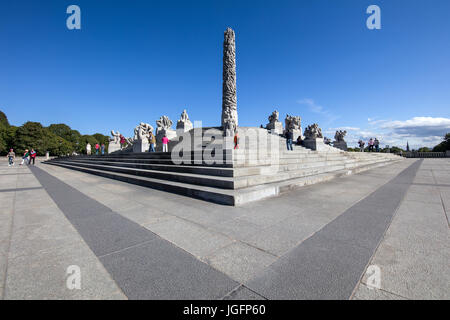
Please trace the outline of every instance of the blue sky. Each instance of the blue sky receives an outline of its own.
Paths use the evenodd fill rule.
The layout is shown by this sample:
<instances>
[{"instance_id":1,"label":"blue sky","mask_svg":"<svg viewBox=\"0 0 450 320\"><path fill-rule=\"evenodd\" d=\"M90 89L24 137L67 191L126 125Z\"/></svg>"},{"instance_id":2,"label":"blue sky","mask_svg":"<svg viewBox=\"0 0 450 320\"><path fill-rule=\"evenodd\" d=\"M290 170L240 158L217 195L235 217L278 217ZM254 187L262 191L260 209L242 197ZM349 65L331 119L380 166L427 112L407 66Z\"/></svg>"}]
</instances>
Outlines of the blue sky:
<instances>
[{"instance_id":1,"label":"blue sky","mask_svg":"<svg viewBox=\"0 0 450 320\"><path fill-rule=\"evenodd\" d=\"M65 123L83 133L109 133L112 128L131 136L134 127L142 121L152 124L162 115L168 115L175 123L185 107L192 120L202 120L204 126L220 126L221 107L223 31L229 26L236 31L239 126L257 126L267 123L267 118L275 108L283 119L286 113L302 116L302 126L317 122L328 136L333 137L335 128L348 128L350 145L360 138L380 137L382 144L388 144L435 145L443 134L450 131L450 24L448 20L450 5L449 0L382 0L236 1L113 1L51 0L47 1L2 1L0 5L0 108L15 126L28 121L38 121L44 124ZM369 30L366 26L366 7L376 3L381 9L382 30ZM81 30L68 30L66 26L66 7L76 3L81 9Z\"/></svg>"}]
</instances>

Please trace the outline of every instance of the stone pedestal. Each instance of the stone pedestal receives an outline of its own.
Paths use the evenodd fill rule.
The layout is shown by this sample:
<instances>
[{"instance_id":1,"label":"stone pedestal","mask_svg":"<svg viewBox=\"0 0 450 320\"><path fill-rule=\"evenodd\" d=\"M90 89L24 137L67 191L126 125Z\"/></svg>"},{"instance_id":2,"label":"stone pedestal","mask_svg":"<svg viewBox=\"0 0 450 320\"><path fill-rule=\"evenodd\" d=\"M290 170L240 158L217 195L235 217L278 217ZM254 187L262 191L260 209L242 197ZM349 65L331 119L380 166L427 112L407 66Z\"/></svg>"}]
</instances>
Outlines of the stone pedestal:
<instances>
[{"instance_id":1,"label":"stone pedestal","mask_svg":"<svg viewBox=\"0 0 450 320\"><path fill-rule=\"evenodd\" d=\"M158 146L162 144L162 138L163 138L165 134L169 140L171 140L177 137L177 133L175 130L171 129L158 129L156 135L156 141Z\"/></svg>"},{"instance_id":2,"label":"stone pedestal","mask_svg":"<svg viewBox=\"0 0 450 320\"><path fill-rule=\"evenodd\" d=\"M116 143L112 141L112 142L109 143L108 148L108 153L110 154L121 150L120 142Z\"/></svg>"},{"instance_id":3,"label":"stone pedestal","mask_svg":"<svg viewBox=\"0 0 450 320\"><path fill-rule=\"evenodd\" d=\"M333 147L334 147L341 150L346 151L347 151L347 143L344 141L334 141L333 143Z\"/></svg>"},{"instance_id":4,"label":"stone pedestal","mask_svg":"<svg viewBox=\"0 0 450 320\"><path fill-rule=\"evenodd\" d=\"M179 136L184 135L182 134L194 128L191 122L184 122L178 121L176 129L176 135ZM169 138L170 140L170 137Z\"/></svg>"},{"instance_id":5,"label":"stone pedestal","mask_svg":"<svg viewBox=\"0 0 450 320\"><path fill-rule=\"evenodd\" d=\"M276 122L269 123L266 125L266 129L270 131L273 134L282 134L283 132L283 126L281 122L280 121L276 121Z\"/></svg>"},{"instance_id":6,"label":"stone pedestal","mask_svg":"<svg viewBox=\"0 0 450 320\"><path fill-rule=\"evenodd\" d=\"M148 139L141 139L143 140L138 140L134 142L133 147L133 152L135 153L139 153L146 152L149 150L149 146Z\"/></svg>"},{"instance_id":7,"label":"stone pedestal","mask_svg":"<svg viewBox=\"0 0 450 320\"><path fill-rule=\"evenodd\" d=\"M308 149L320 151L325 151L329 150L329 147L326 146L323 140L323 138L311 138L303 141L303 143L304 147L308 148Z\"/></svg>"},{"instance_id":8,"label":"stone pedestal","mask_svg":"<svg viewBox=\"0 0 450 320\"><path fill-rule=\"evenodd\" d=\"M156 137L157 143L161 143L163 137L164 137L165 134L169 140L174 139L177 135L176 131L172 129L164 129L157 132Z\"/></svg>"},{"instance_id":9,"label":"stone pedestal","mask_svg":"<svg viewBox=\"0 0 450 320\"><path fill-rule=\"evenodd\" d=\"M297 129L292 130L293 134L293 141L295 144L297 140L300 135L303 139L302 133L301 126L300 129L297 130Z\"/></svg>"}]
</instances>

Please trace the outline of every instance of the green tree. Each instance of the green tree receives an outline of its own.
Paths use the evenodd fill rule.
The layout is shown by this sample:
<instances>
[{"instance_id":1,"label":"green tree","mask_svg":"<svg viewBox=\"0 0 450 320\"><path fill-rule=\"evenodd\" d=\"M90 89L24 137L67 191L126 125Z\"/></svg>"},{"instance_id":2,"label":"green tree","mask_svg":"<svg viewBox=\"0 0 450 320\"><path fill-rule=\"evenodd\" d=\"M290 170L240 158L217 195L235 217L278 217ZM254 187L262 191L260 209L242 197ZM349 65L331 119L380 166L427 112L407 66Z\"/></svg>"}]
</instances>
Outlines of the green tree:
<instances>
[{"instance_id":1,"label":"green tree","mask_svg":"<svg viewBox=\"0 0 450 320\"><path fill-rule=\"evenodd\" d=\"M82 153L83 151L83 146L84 142L82 138L82 136L77 130L73 130L68 126L65 124L51 124L48 128L51 132L71 143L74 151L78 153Z\"/></svg>"},{"instance_id":2,"label":"green tree","mask_svg":"<svg viewBox=\"0 0 450 320\"><path fill-rule=\"evenodd\" d=\"M8 120L6 114L1 111L0 112L0 127L10 127L9 121Z\"/></svg>"},{"instance_id":3,"label":"green tree","mask_svg":"<svg viewBox=\"0 0 450 320\"><path fill-rule=\"evenodd\" d=\"M393 153L397 153L404 152L406 151L396 146L394 146L390 148L392 154Z\"/></svg>"},{"instance_id":4,"label":"green tree","mask_svg":"<svg viewBox=\"0 0 450 320\"><path fill-rule=\"evenodd\" d=\"M77 130L73 130L68 126L64 124L51 124L48 128L49 130L58 136L63 138L68 141L74 143L79 142L81 135Z\"/></svg>"},{"instance_id":5,"label":"green tree","mask_svg":"<svg viewBox=\"0 0 450 320\"><path fill-rule=\"evenodd\" d=\"M433 152L444 152L450 150L450 133L448 133L444 136L444 140L439 144L433 148Z\"/></svg>"},{"instance_id":6,"label":"green tree","mask_svg":"<svg viewBox=\"0 0 450 320\"><path fill-rule=\"evenodd\" d=\"M48 129L44 127L38 122L28 122L17 129L15 136L15 145L18 152L22 153L26 149L34 149L38 155L43 156L48 150L53 155L64 155L73 152L73 147L71 143L63 138L58 136Z\"/></svg>"},{"instance_id":7,"label":"green tree","mask_svg":"<svg viewBox=\"0 0 450 320\"><path fill-rule=\"evenodd\" d=\"M51 155L64 155L72 153L74 151L78 153L86 153L86 146L88 142L94 147L96 143L103 144L107 147L109 142L109 137L99 133L92 135L82 135L76 130L71 129L68 125L62 123L58 124L52 124L48 127L44 127L40 123L29 121L19 127L11 126L5 114L0 111L0 154L4 155L8 152L10 148L14 148L16 152L20 154L26 149L34 148L39 155L44 155L48 150Z\"/></svg>"},{"instance_id":8,"label":"green tree","mask_svg":"<svg viewBox=\"0 0 450 320\"><path fill-rule=\"evenodd\" d=\"M5 114L1 111L0 112L0 153L1 155L5 155L8 151L9 146L8 139L8 129L10 126L9 122Z\"/></svg>"}]
</instances>

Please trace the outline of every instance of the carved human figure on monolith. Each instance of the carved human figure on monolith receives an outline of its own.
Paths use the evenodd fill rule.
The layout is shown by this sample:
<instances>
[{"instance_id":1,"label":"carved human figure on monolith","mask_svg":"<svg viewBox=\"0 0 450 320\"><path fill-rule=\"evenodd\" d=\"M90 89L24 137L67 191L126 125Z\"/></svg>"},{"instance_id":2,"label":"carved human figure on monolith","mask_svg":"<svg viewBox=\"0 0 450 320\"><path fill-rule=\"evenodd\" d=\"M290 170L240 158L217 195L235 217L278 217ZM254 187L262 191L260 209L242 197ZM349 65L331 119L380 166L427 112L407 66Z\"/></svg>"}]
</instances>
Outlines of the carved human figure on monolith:
<instances>
[{"instance_id":1,"label":"carved human figure on monolith","mask_svg":"<svg viewBox=\"0 0 450 320\"><path fill-rule=\"evenodd\" d=\"M228 136L233 136L237 129L238 123L237 106L236 83L236 65L235 32L230 28L229 28L224 32L223 55L223 85L222 108L222 112L221 125L225 135Z\"/></svg>"}]
</instances>

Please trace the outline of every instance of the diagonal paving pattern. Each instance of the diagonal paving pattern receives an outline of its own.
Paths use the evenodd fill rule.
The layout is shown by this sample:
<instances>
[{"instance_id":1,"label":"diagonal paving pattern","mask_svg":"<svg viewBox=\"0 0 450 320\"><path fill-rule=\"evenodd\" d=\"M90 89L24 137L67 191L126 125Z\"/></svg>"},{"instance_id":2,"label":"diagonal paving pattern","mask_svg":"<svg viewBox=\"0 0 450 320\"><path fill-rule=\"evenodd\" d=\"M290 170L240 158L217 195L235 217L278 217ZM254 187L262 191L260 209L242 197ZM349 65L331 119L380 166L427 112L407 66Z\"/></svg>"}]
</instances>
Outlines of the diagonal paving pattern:
<instances>
[{"instance_id":1,"label":"diagonal paving pattern","mask_svg":"<svg viewBox=\"0 0 450 320\"><path fill-rule=\"evenodd\" d=\"M450 159L425 159L414 179L385 236L376 253L368 264L380 267L381 282L379 289L372 289L368 284L369 273L366 273L354 293L353 299L450 299L450 275L448 271L450 263L450 226L449 222L450 206Z\"/></svg>"},{"instance_id":2,"label":"diagonal paving pattern","mask_svg":"<svg viewBox=\"0 0 450 320\"><path fill-rule=\"evenodd\" d=\"M38 168L32 167L32 171L61 210L78 231L81 236L100 260L127 297L133 299L219 299L239 285L222 273L210 267L136 223L120 215L91 198L86 196L74 188Z\"/></svg>"},{"instance_id":3,"label":"diagonal paving pattern","mask_svg":"<svg viewBox=\"0 0 450 320\"><path fill-rule=\"evenodd\" d=\"M76 230L49 196L27 166L6 167L5 163L0 163L0 297L4 299L126 299L126 297L109 275L101 263L89 248L82 240ZM69 290L66 284L67 268L72 265L77 265L81 268L82 290Z\"/></svg>"},{"instance_id":4,"label":"diagonal paving pattern","mask_svg":"<svg viewBox=\"0 0 450 320\"><path fill-rule=\"evenodd\" d=\"M414 178L420 162L415 162L389 182L350 208L315 234L275 263L262 273L247 283L248 287L270 299L349 299L367 263L380 241L404 195Z\"/></svg>"},{"instance_id":5,"label":"diagonal paving pattern","mask_svg":"<svg viewBox=\"0 0 450 320\"><path fill-rule=\"evenodd\" d=\"M393 222L374 257L378 255L402 211L402 207L411 196L425 202L424 190L432 189L441 199L441 209L448 215L448 167L424 163L420 168L434 165L434 172L418 172L415 177L411 172L418 168L421 162L407 160L389 166L321 184L301 188L278 197L239 207L227 207L52 166L40 165L34 171L41 183L25 168L0 167L0 190L30 188L26 190L0 192L2 212L0 224L10 242L2 240L0 248L0 287L5 287L3 298L38 298L87 299L128 298L137 299L198 298L217 299L312 298L349 298L373 253L372 243L381 239L395 210L382 210L401 205ZM65 287L65 268L71 264L79 264L82 256L87 263L82 269L88 290L70 291ZM364 277L354 293L354 299L412 297L387 287L375 291L367 289ZM428 237L429 246L448 238L448 227L429 221L429 228L440 228L440 237ZM448 258L441 250L441 258L430 262L432 275L443 269ZM29 230L12 227L26 222L44 227ZM43 275L34 280L31 276L20 279L20 274L36 270ZM308 264L312 268L305 279L299 276ZM287 286L277 287L275 279L281 282L294 278ZM407 236L404 231L398 238L397 245ZM395 276L399 269L392 268L389 275ZM302 293L309 286L313 287L312 293ZM404 251L401 262L412 252ZM52 274L58 274L58 281L53 281ZM384 276L388 275L385 268L381 265ZM422 277L425 283L430 274ZM53 264L47 273L47 264ZM17 202L16 193L21 195Z\"/></svg>"},{"instance_id":6,"label":"diagonal paving pattern","mask_svg":"<svg viewBox=\"0 0 450 320\"><path fill-rule=\"evenodd\" d=\"M93 198L123 216L141 225L224 273L240 283L245 283L280 257L326 225L344 211L391 179L409 164L401 163L385 167L382 171L376 172L368 171L363 174L337 180L324 184L306 187L282 196L240 207L223 206L124 183L52 166L40 167L58 178L62 179L86 195ZM354 190L350 195L347 191L348 187Z\"/></svg>"}]
</instances>

